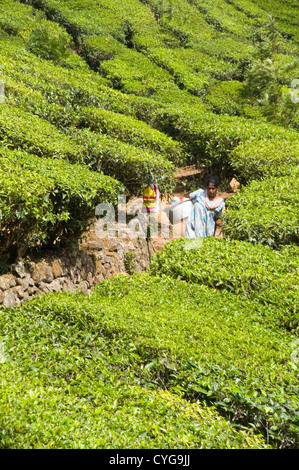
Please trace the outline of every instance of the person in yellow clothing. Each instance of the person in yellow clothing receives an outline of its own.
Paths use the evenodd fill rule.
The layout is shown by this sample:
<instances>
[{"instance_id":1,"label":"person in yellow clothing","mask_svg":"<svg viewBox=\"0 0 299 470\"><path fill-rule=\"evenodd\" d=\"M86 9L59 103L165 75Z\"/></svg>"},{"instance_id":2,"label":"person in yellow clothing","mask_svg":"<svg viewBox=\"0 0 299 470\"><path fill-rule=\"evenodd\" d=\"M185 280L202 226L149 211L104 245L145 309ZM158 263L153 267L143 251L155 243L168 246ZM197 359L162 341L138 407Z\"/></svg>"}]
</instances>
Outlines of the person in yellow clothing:
<instances>
[{"instance_id":1,"label":"person in yellow clothing","mask_svg":"<svg viewBox=\"0 0 299 470\"><path fill-rule=\"evenodd\" d=\"M157 183L151 183L149 184L145 184L143 190L143 212L147 212L147 220L146 237L149 256L149 260L151 260L151 252L149 244L153 234L155 234L158 230L158 221L157 216L154 216L154 221L152 214L154 213L158 213L159 209L159 192Z\"/></svg>"},{"instance_id":2,"label":"person in yellow clothing","mask_svg":"<svg viewBox=\"0 0 299 470\"><path fill-rule=\"evenodd\" d=\"M147 213L152 212L157 213L159 209L159 194L158 185L155 183L149 185L145 185L143 189L143 206L144 206Z\"/></svg>"}]
</instances>

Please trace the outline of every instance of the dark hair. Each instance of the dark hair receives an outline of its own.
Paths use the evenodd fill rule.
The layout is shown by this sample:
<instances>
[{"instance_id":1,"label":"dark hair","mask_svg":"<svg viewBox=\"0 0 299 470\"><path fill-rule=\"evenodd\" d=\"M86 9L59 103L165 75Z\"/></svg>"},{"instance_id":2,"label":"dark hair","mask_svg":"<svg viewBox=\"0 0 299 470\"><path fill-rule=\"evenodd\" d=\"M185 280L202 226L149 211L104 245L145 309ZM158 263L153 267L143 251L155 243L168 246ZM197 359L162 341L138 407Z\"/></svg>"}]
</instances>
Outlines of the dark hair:
<instances>
[{"instance_id":1,"label":"dark hair","mask_svg":"<svg viewBox=\"0 0 299 470\"><path fill-rule=\"evenodd\" d=\"M206 182L206 186L210 185L208 184L210 183L214 184L214 185L216 188L219 187L220 183L218 179L214 177L209 177Z\"/></svg>"}]
</instances>

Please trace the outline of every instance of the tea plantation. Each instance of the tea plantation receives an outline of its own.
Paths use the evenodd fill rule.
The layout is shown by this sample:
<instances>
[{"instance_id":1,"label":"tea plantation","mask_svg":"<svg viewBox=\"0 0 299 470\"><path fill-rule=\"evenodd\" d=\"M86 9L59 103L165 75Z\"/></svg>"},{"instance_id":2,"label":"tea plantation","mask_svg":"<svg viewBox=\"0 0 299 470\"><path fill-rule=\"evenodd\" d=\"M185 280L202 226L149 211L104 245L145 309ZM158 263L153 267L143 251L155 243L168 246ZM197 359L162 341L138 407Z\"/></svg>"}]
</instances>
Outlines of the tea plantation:
<instances>
[{"instance_id":1,"label":"tea plantation","mask_svg":"<svg viewBox=\"0 0 299 470\"><path fill-rule=\"evenodd\" d=\"M182 239L170 243L154 256L148 273L114 277L98 284L90 295L66 293L47 294L16 307L0 307L0 448L181 449L297 449L299 445L299 400L298 377L299 294L298 289L299 249L298 174L299 152L299 53L298 6L296 0L125 0L0 0L0 272L7 273L11 264L34 253L62 247L71 250L95 218L95 206L102 201L116 204L119 194L139 196L142 185L154 177L163 195L174 191L175 171L179 166L191 165L226 182L235 177L242 183L239 192L227 200L222 239L208 238L195 243Z\"/></svg>"}]
</instances>

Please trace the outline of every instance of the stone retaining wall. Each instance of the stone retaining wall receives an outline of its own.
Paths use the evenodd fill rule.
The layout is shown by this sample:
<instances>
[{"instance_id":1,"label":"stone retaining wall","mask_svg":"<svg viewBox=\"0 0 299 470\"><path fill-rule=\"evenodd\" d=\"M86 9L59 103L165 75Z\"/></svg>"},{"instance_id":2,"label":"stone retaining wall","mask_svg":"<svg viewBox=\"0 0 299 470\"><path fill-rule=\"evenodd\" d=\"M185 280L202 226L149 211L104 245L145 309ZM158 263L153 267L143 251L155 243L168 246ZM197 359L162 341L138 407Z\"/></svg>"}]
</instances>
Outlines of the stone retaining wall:
<instances>
[{"instance_id":1,"label":"stone retaining wall","mask_svg":"<svg viewBox=\"0 0 299 470\"><path fill-rule=\"evenodd\" d=\"M128 265L130 271L145 272L149 264L149 257L147 244L145 238L128 239L107 238L103 240L86 242L82 249L49 253L44 256L33 260L26 259L22 260L10 267L9 272L0 276L0 304L9 307L20 304L34 296L49 292L64 291L76 292L78 290L88 294L94 285L104 279L108 279L114 275L128 272Z\"/></svg>"}]
</instances>

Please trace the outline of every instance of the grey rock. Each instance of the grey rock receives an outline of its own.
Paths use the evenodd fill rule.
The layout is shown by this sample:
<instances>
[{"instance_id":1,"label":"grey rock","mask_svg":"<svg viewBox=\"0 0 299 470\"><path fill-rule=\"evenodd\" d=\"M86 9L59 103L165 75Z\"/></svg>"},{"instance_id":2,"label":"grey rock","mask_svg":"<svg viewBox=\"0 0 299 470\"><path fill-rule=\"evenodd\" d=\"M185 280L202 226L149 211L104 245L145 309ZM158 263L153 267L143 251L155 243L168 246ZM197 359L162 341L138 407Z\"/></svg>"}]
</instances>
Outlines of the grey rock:
<instances>
[{"instance_id":1,"label":"grey rock","mask_svg":"<svg viewBox=\"0 0 299 470\"><path fill-rule=\"evenodd\" d=\"M34 284L34 282L31 277L30 274L27 273L24 278L17 278L17 284L23 288L24 289L28 289L29 286L33 286Z\"/></svg>"},{"instance_id":2,"label":"grey rock","mask_svg":"<svg viewBox=\"0 0 299 470\"><path fill-rule=\"evenodd\" d=\"M42 261L38 263L33 265L32 279L38 284L42 282L44 282L49 283L53 281L53 275L52 271L50 267L46 262Z\"/></svg>"},{"instance_id":3,"label":"grey rock","mask_svg":"<svg viewBox=\"0 0 299 470\"><path fill-rule=\"evenodd\" d=\"M17 304L19 305L18 298L16 294L11 290L6 290L8 291L4 292L3 305L6 307L10 307Z\"/></svg>"},{"instance_id":4,"label":"grey rock","mask_svg":"<svg viewBox=\"0 0 299 470\"><path fill-rule=\"evenodd\" d=\"M23 278L25 277L27 273L26 272L25 266L23 262L19 262L12 267L14 273L15 272L18 276L18 277Z\"/></svg>"},{"instance_id":5,"label":"grey rock","mask_svg":"<svg viewBox=\"0 0 299 470\"><path fill-rule=\"evenodd\" d=\"M0 277L0 289L4 291L8 290L11 286L12 287L16 286L16 281L15 277L11 274L5 274L1 276Z\"/></svg>"}]
</instances>

